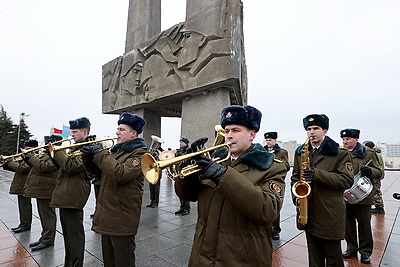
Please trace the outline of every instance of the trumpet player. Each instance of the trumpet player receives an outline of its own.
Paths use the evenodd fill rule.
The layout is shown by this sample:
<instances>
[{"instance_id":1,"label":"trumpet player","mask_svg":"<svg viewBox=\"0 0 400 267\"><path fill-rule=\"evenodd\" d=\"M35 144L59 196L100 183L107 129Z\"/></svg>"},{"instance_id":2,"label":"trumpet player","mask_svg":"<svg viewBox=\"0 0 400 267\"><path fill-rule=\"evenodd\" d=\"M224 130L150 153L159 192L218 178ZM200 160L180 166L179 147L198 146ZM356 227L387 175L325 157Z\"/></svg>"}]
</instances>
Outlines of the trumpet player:
<instances>
[{"instance_id":1,"label":"trumpet player","mask_svg":"<svg viewBox=\"0 0 400 267\"><path fill-rule=\"evenodd\" d=\"M32 167L24 187L24 197L36 198L37 207L42 228L41 236L38 241L30 243L29 246L32 251L36 251L51 247L54 245L56 230L56 216L55 209L50 205L53 192L55 187L58 170L58 166L53 161L49 154L48 148L46 147L43 152L37 155L31 152L24 155L24 161L28 163ZM62 137L58 135L44 136L45 145L46 144L62 140Z\"/></svg>"},{"instance_id":2,"label":"trumpet player","mask_svg":"<svg viewBox=\"0 0 400 267\"><path fill-rule=\"evenodd\" d=\"M348 258L357 257L357 252L361 253L360 261L365 264L370 264L371 262L370 257L373 250L373 242L371 224L371 206L374 200L374 195L373 190L362 200L355 204L346 203L346 230L345 239L347 244L347 248L342 257L348 259ZM361 176L364 176L372 180L379 180L383 174L383 170L379 163L378 154L372 149L367 148L358 142L360 130L356 129L348 128L340 131L340 137L342 138L343 146L351 152L353 163L353 172L356 176L360 171Z\"/></svg>"},{"instance_id":3,"label":"trumpet player","mask_svg":"<svg viewBox=\"0 0 400 267\"><path fill-rule=\"evenodd\" d=\"M144 181L144 179L141 169L141 158L147 151L145 139L138 137L143 131L145 124L145 120L138 115L125 112L120 115L116 134L117 136L117 144L110 149L110 152L106 150L99 144L91 144L80 148L86 159L85 167L90 171L97 169L101 174L101 183L95 212L92 224L92 230L97 233L101 234L102 251L104 266L135 266L135 236L137 232L140 219ZM91 157L91 163L89 160L86 156Z\"/></svg>"},{"instance_id":4,"label":"trumpet player","mask_svg":"<svg viewBox=\"0 0 400 267\"><path fill-rule=\"evenodd\" d=\"M223 108L221 114L221 125L225 132L225 142L230 144L230 157L226 157L228 150L219 150L215 152L221 158L227 158L224 162L218 163L205 156L199 156L194 159L201 170L182 179L176 179L175 188L179 197L192 201L198 201L198 217L195 235L188 266L272 266L272 256L271 225L282 206L285 184L284 179L287 172L286 166L282 161L275 158L273 154L268 152L259 144L254 144L253 141L259 129L262 115L259 110L251 106L240 106L234 105Z\"/></svg>"},{"instance_id":5,"label":"trumpet player","mask_svg":"<svg viewBox=\"0 0 400 267\"><path fill-rule=\"evenodd\" d=\"M265 134L264 132L264 137L266 144L264 147L268 152L273 153L274 153L275 157L281 160L285 163L286 166L288 171L290 170L290 166L288 160L288 151L285 149L281 148L277 142L278 134L277 132L266 132ZM274 221L272 225L273 226L272 237L273 240L279 240L280 236L281 229L280 224L280 215L279 213L277 217Z\"/></svg>"},{"instance_id":6,"label":"trumpet player","mask_svg":"<svg viewBox=\"0 0 400 267\"><path fill-rule=\"evenodd\" d=\"M18 200L19 218L20 222L18 226L10 229L15 233L18 233L28 231L31 229L32 217L32 209L31 198L23 196L25 184L32 166L26 163L22 158L14 160L10 158L5 163L3 166L4 170L7 170L15 172L13 180L11 184L9 193L14 194L18 196ZM24 142L24 149L30 149L38 147L38 141L30 139Z\"/></svg>"},{"instance_id":7,"label":"trumpet player","mask_svg":"<svg viewBox=\"0 0 400 267\"><path fill-rule=\"evenodd\" d=\"M51 206L55 208L59 208L59 215L63 233L65 254L64 266L83 266L85 238L83 223L83 209L88 199L90 192L90 178L84 167L80 152L78 146L67 153L63 150L56 151L54 155L54 161L59 165L59 172L56 181L56 186L52 195ZM80 143L85 142L89 134L91 125L89 119L82 117L77 119L69 121L71 135L76 143Z\"/></svg>"},{"instance_id":8,"label":"trumpet player","mask_svg":"<svg viewBox=\"0 0 400 267\"><path fill-rule=\"evenodd\" d=\"M294 165L291 180L292 186L302 178L306 180L312 188L307 198L308 202L308 222L304 225L298 224L298 228L305 231L307 241L309 266L344 266L341 250L341 241L345 236L345 216L346 210L343 196L344 190L351 187L353 183L353 167L350 155L348 151L340 148L338 144L326 135L329 127L329 118L324 114L312 114L303 118L303 125L309 140L309 151L303 152L304 144L297 148L295 152ZM310 164L309 168L302 170L302 153L307 153Z\"/></svg>"}]
</instances>

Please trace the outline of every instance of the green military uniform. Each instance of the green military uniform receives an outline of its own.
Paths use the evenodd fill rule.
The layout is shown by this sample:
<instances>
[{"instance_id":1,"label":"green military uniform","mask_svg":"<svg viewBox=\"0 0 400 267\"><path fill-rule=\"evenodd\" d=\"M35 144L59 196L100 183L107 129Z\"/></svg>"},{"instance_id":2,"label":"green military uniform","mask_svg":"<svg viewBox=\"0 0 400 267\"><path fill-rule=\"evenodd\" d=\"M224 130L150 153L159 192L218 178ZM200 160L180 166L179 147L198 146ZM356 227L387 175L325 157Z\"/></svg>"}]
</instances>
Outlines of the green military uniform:
<instances>
[{"instance_id":1,"label":"green military uniform","mask_svg":"<svg viewBox=\"0 0 400 267\"><path fill-rule=\"evenodd\" d=\"M290 170L290 167L288 157L288 152L287 150L282 148L277 144L276 143L272 149L267 148L269 147L268 146L264 146L265 149L270 152L274 154L276 158L283 161L286 166L288 171ZM280 213L278 213L277 217L272 224L273 229L273 233L279 233L281 232L280 221Z\"/></svg>"},{"instance_id":2,"label":"green military uniform","mask_svg":"<svg viewBox=\"0 0 400 267\"><path fill-rule=\"evenodd\" d=\"M211 180L204 180L200 182L197 174L181 179L177 179L175 185L176 192L180 198L192 201L198 201L198 217L192 249L189 261L189 266L272 266L271 224L276 217L282 207L285 184L284 180L287 172L286 166L282 161L275 159L274 155L268 152L259 144L254 144L236 160L228 160L220 164L227 166L227 170L216 187ZM227 154L223 150L218 152L213 156L223 158Z\"/></svg>"},{"instance_id":3,"label":"green military uniform","mask_svg":"<svg viewBox=\"0 0 400 267\"><path fill-rule=\"evenodd\" d=\"M373 243L371 225L371 206L374 200L374 194L372 190L371 193L362 201L356 204L346 204L346 235L345 239L347 243L347 250L353 253L360 252L360 254L370 256L372 253L373 247ZM367 166L371 167L372 173L369 178L372 180L381 178L383 170L379 164L378 156L375 151L364 147L362 144L358 143L351 152L354 168L354 174L358 174L361 167L364 165L369 164ZM358 226L358 241L357 238L357 224Z\"/></svg>"},{"instance_id":4,"label":"green military uniform","mask_svg":"<svg viewBox=\"0 0 400 267\"><path fill-rule=\"evenodd\" d=\"M59 208L60 214L60 219L63 232L65 251L65 266L83 266L85 238L83 223L83 209L88 199L90 192L90 178L85 170L79 150L75 148L68 155L62 150L55 153L54 159L60 167L56 182L56 186L52 196L51 207Z\"/></svg>"},{"instance_id":5,"label":"green military uniform","mask_svg":"<svg viewBox=\"0 0 400 267\"><path fill-rule=\"evenodd\" d=\"M7 163L2 167L6 170L14 171L15 173L13 180L11 184L9 193L12 194L18 195L18 205L20 221L18 228L31 228L32 218L32 209L31 198L23 196L24 188L27 179L30 171L32 167L23 160L14 161L14 160Z\"/></svg>"},{"instance_id":6,"label":"green military uniform","mask_svg":"<svg viewBox=\"0 0 400 267\"><path fill-rule=\"evenodd\" d=\"M345 236L345 216L346 212L343 192L353 184L353 179L352 166L350 154L347 150L340 149L338 144L326 135L324 140L318 149L312 154L311 143L309 146L310 167L315 171L314 178L310 184L311 188L311 192L308 197L308 222L304 228L307 240L309 259L309 266L325 266L325 261L328 266L343 266L343 261L341 251L341 241ZM295 154L293 171L291 179L291 185L300 180L300 170L302 165L301 158L301 152L304 146L304 144L296 149ZM299 229L304 229L299 224Z\"/></svg>"},{"instance_id":7,"label":"green military uniform","mask_svg":"<svg viewBox=\"0 0 400 267\"><path fill-rule=\"evenodd\" d=\"M373 149L376 153L378 157L379 165L380 165L382 170L383 170L382 175L380 178L381 179L372 179L371 181L373 185L374 189L373 188L374 194L374 201L373 203L376 209L384 210L384 204L381 189L381 181L384 177L385 174L384 169L384 163L383 158L381 154L381 149L375 146Z\"/></svg>"},{"instance_id":8,"label":"green military uniform","mask_svg":"<svg viewBox=\"0 0 400 267\"><path fill-rule=\"evenodd\" d=\"M186 211L186 212L190 211L191 207L190 205L190 201L180 198L179 197L180 201L180 209L174 214L183 214L181 213ZM180 156L186 153L187 149L189 148L189 146L185 146L178 149L175 154L176 157Z\"/></svg>"},{"instance_id":9,"label":"green military uniform","mask_svg":"<svg viewBox=\"0 0 400 267\"><path fill-rule=\"evenodd\" d=\"M33 166L30 172L25 185L24 192L24 197L36 198L39 215L42 227L41 236L39 240L42 245L53 245L54 243L56 231L56 216L55 209L50 206L52 196L55 186L58 172L58 168L53 161L47 152L42 152L37 156L33 156L29 158L28 162Z\"/></svg>"},{"instance_id":10,"label":"green military uniform","mask_svg":"<svg viewBox=\"0 0 400 267\"><path fill-rule=\"evenodd\" d=\"M103 258L105 266L134 266L135 262L135 236L137 232L140 220L144 180L140 162L143 154L147 152L146 148L146 144L143 138L137 138L122 144L117 144L111 149L111 153L104 150L97 153L94 157L92 162L100 168L101 172L101 184L95 214L93 220L92 230L102 235L102 246ZM85 163L88 170L94 168Z\"/></svg>"}]
</instances>

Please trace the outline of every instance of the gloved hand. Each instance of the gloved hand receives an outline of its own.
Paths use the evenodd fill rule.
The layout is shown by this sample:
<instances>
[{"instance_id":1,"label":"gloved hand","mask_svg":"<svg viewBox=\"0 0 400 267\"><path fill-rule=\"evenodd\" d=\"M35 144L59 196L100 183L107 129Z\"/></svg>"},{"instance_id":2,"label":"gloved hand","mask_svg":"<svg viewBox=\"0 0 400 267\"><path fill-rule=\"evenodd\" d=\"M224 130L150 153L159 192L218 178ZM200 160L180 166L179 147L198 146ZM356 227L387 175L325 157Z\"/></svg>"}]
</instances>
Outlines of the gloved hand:
<instances>
[{"instance_id":1,"label":"gloved hand","mask_svg":"<svg viewBox=\"0 0 400 267\"><path fill-rule=\"evenodd\" d=\"M314 179L315 171L314 169L305 169L303 172L303 177L308 181L312 181Z\"/></svg>"},{"instance_id":2,"label":"gloved hand","mask_svg":"<svg viewBox=\"0 0 400 267\"><path fill-rule=\"evenodd\" d=\"M24 161L28 163L30 158L34 156L34 154L32 153L28 153L24 155L23 156Z\"/></svg>"},{"instance_id":3,"label":"gloved hand","mask_svg":"<svg viewBox=\"0 0 400 267\"><path fill-rule=\"evenodd\" d=\"M190 148L191 148L193 152L196 152L200 150L203 150L204 148L205 143L209 140L208 139L207 137L203 137L201 138L200 138L196 140L192 143Z\"/></svg>"},{"instance_id":4,"label":"gloved hand","mask_svg":"<svg viewBox=\"0 0 400 267\"><path fill-rule=\"evenodd\" d=\"M363 176L370 177L372 175L372 171L371 167L367 166L362 166L360 169L362 177Z\"/></svg>"},{"instance_id":5,"label":"gloved hand","mask_svg":"<svg viewBox=\"0 0 400 267\"><path fill-rule=\"evenodd\" d=\"M202 155L199 156L195 158L196 162L196 164L202 167L201 173L198 177L202 180L204 180L208 179L212 181L217 185L218 185L220 180L223 176L227 170L227 167L213 161L209 158Z\"/></svg>"},{"instance_id":6,"label":"gloved hand","mask_svg":"<svg viewBox=\"0 0 400 267\"><path fill-rule=\"evenodd\" d=\"M100 151L104 150L103 146L100 144L88 144L90 145L83 146L80 150L82 153L87 154L93 156L100 152Z\"/></svg>"}]
</instances>

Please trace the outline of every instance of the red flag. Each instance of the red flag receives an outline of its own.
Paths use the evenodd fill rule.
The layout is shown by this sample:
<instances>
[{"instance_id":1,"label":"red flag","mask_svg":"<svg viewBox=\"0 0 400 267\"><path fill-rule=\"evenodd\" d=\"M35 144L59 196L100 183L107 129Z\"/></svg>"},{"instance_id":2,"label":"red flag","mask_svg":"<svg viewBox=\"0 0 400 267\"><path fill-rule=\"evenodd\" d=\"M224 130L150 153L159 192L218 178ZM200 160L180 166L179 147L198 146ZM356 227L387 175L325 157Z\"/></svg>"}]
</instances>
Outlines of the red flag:
<instances>
[{"instance_id":1,"label":"red flag","mask_svg":"<svg viewBox=\"0 0 400 267\"><path fill-rule=\"evenodd\" d=\"M62 134L62 130L58 129L53 127L52 130L52 134Z\"/></svg>"}]
</instances>

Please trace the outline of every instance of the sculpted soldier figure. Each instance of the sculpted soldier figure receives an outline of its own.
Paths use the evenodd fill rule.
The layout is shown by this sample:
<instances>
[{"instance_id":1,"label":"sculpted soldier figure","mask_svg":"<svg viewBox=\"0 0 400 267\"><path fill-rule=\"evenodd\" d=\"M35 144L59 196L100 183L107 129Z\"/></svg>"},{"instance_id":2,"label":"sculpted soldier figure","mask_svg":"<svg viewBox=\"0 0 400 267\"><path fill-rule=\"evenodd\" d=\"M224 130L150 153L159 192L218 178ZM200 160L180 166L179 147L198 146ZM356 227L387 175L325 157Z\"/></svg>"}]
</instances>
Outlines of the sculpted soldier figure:
<instances>
[{"instance_id":1,"label":"sculpted soldier figure","mask_svg":"<svg viewBox=\"0 0 400 267\"><path fill-rule=\"evenodd\" d=\"M213 161L209 158L201 156L196 159L196 163L203 168L199 173L195 173L183 179L177 179L175 185L178 196L184 199L198 202L198 217L195 235L188 266L272 266L272 257L271 224L276 217L282 206L285 184L284 179L287 172L285 164L280 160L275 159L274 155L268 152L259 144L252 143L260 127L261 117L261 111L251 106L233 106L225 107L221 113L221 125L225 130L225 140L230 146L231 157L220 164ZM225 158L228 150L219 150L214 153L216 157Z\"/></svg>"}]
</instances>

